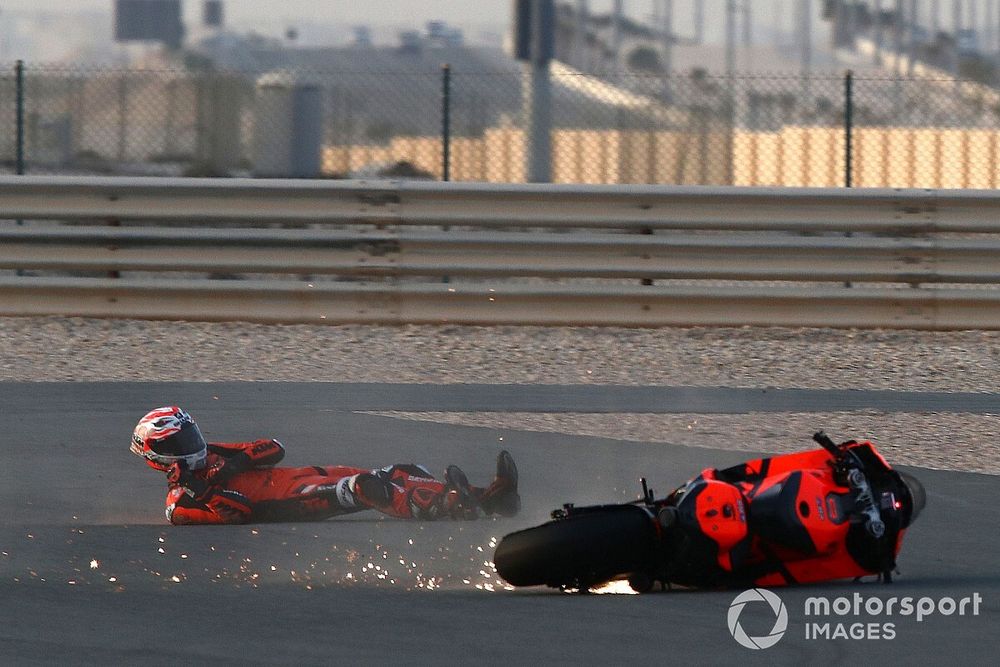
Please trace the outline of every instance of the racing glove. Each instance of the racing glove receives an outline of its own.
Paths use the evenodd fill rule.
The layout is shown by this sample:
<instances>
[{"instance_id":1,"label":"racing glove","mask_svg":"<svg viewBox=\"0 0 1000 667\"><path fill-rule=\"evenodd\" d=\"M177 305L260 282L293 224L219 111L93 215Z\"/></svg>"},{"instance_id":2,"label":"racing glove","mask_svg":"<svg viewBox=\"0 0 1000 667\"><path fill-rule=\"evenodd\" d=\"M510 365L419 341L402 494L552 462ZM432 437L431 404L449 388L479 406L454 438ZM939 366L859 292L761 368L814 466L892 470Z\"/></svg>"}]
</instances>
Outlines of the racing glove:
<instances>
[{"instance_id":1,"label":"racing glove","mask_svg":"<svg viewBox=\"0 0 1000 667\"><path fill-rule=\"evenodd\" d=\"M185 465L181 462L176 462L167 469L167 479L170 484L183 488L187 494L196 500L201 501L205 500L211 493L212 489L212 485L208 482L199 478Z\"/></svg>"}]
</instances>

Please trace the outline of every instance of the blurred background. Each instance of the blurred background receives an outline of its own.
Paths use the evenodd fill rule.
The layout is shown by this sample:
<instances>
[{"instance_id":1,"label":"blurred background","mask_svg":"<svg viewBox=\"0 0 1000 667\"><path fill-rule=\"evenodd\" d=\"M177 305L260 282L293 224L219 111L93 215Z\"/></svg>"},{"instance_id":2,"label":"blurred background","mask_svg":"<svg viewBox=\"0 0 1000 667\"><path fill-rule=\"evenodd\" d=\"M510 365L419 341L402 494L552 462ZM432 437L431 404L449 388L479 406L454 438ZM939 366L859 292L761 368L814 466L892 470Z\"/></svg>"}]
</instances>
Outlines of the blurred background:
<instances>
[{"instance_id":1,"label":"blurred background","mask_svg":"<svg viewBox=\"0 0 1000 667\"><path fill-rule=\"evenodd\" d=\"M231 0L0 0L0 169L5 173L436 179L500 182L709 184L763 186L996 188L1000 168L1000 0L533 0L324 2Z\"/></svg>"}]
</instances>

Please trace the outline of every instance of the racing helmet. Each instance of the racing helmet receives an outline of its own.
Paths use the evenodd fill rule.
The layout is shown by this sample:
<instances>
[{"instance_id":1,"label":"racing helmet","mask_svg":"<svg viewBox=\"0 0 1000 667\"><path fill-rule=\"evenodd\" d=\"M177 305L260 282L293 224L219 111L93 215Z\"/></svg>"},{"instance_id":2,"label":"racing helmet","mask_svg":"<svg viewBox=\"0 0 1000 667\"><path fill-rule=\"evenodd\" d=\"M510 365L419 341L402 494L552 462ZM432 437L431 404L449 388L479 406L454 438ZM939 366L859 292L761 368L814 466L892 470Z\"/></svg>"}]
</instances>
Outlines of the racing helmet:
<instances>
[{"instance_id":1,"label":"racing helmet","mask_svg":"<svg viewBox=\"0 0 1000 667\"><path fill-rule=\"evenodd\" d=\"M150 411L139 421L134 430L130 448L131 452L146 459L147 464L156 470L165 471L175 462L182 462L190 469L196 469L204 466L207 453L207 444L196 423L190 415L177 406L167 406Z\"/></svg>"}]
</instances>

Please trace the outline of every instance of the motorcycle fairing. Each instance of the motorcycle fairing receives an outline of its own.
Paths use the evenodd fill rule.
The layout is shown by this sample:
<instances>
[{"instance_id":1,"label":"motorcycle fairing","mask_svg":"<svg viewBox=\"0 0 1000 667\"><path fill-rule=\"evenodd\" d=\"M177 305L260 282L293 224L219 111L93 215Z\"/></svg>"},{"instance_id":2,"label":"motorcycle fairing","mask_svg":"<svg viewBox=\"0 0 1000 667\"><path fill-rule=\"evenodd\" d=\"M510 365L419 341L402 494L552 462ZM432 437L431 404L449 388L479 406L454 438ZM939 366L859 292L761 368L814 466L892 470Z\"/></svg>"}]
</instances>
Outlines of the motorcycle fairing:
<instances>
[{"instance_id":1,"label":"motorcycle fairing","mask_svg":"<svg viewBox=\"0 0 1000 667\"><path fill-rule=\"evenodd\" d=\"M846 481L838 478L832 455L820 449L753 460L725 469L708 469L679 490L678 506L683 530L699 534L686 541L685 559L696 558L719 568L714 574L689 566L685 568L701 586L707 582L748 583L771 586L864 576L892 569L901 542L902 526L889 518L886 534L877 540L867 533L861 524L847 521L854 504ZM890 485L895 474L869 442L847 444L864 463L875 484ZM747 514L741 523L735 511L740 501Z\"/></svg>"}]
</instances>

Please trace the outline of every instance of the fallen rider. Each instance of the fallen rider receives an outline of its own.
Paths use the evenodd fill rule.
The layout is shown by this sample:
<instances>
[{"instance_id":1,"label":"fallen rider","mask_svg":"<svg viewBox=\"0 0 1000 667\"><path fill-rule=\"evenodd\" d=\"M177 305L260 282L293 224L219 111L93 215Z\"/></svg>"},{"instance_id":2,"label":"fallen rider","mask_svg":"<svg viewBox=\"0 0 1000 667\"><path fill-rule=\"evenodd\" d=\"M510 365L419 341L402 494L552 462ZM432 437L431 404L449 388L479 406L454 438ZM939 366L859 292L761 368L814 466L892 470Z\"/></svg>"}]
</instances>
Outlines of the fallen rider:
<instances>
[{"instance_id":1,"label":"fallen rider","mask_svg":"<svg viewBox=\"0 0 1000 667\"><path fill-rule=\"evenodd\" d=\"M166 474L169 487L166 502L166 517L171 524L236 524L252 522L315 521L371 509L396 517L408 519L474 519L490 515L513 516L520 510L517 469L508 451L498 454L496 478L486 487L472 486L458 466L448 465L443 482L436 479L423 465L397 464L375 469L340 466L273 467L284 458L284 448L278 440L269 439L232 443L207 443L192 417L177 406L168 406L149 411L135 426L130 451L144 458L149 466Z\"/></svg>"}]
</instances>

